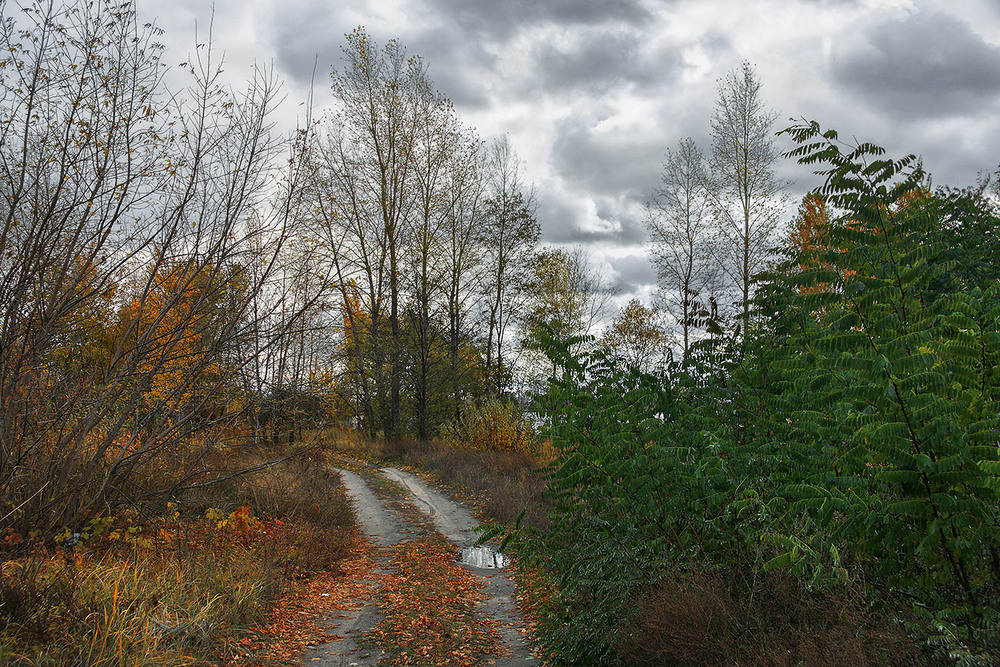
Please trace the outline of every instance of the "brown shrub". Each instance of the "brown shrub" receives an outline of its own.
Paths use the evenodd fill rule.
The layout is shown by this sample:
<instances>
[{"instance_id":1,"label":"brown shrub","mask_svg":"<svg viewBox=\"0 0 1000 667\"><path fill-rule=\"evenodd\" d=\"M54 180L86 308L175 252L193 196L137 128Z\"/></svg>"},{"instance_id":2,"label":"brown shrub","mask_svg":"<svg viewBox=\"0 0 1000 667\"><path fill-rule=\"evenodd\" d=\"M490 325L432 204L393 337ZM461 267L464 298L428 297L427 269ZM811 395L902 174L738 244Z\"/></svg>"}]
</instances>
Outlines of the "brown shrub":
<instances>
[{"instance_id":1,"label":"brown shrub","mask_svg":"<svg viewBox=\"0 0 1000 667\"><path fill-rule=\"evenodd\" d=\"M780 666L811 665L862 667L870 665L927 665L928 657L919 650L885 611L881 614L869 610L860 597L842 589L813 594L791 575L771 572L755 579L704 573L668 576L641 597L620 641L619 652L625 664L648 665L676 664L691 665L725 665L744 664Z\"/></svg>"}]
</instances>

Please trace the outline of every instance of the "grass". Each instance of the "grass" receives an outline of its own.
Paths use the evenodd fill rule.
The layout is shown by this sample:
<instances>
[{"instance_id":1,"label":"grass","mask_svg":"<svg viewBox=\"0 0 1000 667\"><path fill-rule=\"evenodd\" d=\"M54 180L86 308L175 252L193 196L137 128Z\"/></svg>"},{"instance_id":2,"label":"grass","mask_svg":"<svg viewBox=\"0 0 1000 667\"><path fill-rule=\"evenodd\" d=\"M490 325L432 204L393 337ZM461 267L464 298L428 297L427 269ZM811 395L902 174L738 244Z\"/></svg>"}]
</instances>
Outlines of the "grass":
<instances>
[{"instance_id":1,"label":"grass","mask_svg":"<svg viewBox=\"0 0 1000 667\"><path fill-rule=\"evenodd\" d=\"M0 554L0 665L201 665L227 663L277 664L285 658L268 654L266 646L256 651L243 650L248 637L257 637L280 599L316 575L334 573L347 555L352 538L351 515L343 493L327 477L321 462L307 454L253 474L179 495L156 516L142 516L129 509L95 519L84 533L86 539L70 549L50 544L22 545L22 552ZM215 463L246 468L266 458L269 452L243 450Z\"/></svg>"}]
</instances>

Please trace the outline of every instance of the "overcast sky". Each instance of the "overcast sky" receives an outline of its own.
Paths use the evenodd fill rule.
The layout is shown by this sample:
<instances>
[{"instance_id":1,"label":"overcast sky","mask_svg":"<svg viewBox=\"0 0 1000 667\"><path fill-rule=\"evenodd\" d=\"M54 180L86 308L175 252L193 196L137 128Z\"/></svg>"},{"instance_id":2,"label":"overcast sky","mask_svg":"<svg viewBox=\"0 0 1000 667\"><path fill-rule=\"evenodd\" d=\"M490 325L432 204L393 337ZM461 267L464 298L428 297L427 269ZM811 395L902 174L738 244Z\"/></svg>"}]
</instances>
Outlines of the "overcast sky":
<instances>
[{"instance_id":1,"label":"overcast sky","mask_svg":"<svg viewBox=\"0 0 1000 667\"><path fill-rule=\"evenodd\" d=\"M226 70L235 82L247 77L253 62L272 64L286 85L280 123L289 129L302 109L317 58L316 105L328 104L329 71L339 66L344 34L360 24L380 43L395 37L427 62L432 80L483 138L508 133L538 191L544 242L585 246L619 288L622 300L638 295L648 300L655 277L644 250L643 205L658 183L664 151L688 135L709 149L709 122L719 79L748 59L756 68L765 98L785 125L788 118L814 119L848 137L884 145L892 155L919 154L938 185L969 185L981 173L994 172L1000 159L1000 1L985 0L215 0L214 41L226 54ZM166 30L167 61L181 62L192 49L196 21L204 39L212 9L206 0L139 1L140 13ZM808 170L791 163L778 166L781 174L795 182L790 191L795 198L817 183Z\"/></svg>"}]
</instances>

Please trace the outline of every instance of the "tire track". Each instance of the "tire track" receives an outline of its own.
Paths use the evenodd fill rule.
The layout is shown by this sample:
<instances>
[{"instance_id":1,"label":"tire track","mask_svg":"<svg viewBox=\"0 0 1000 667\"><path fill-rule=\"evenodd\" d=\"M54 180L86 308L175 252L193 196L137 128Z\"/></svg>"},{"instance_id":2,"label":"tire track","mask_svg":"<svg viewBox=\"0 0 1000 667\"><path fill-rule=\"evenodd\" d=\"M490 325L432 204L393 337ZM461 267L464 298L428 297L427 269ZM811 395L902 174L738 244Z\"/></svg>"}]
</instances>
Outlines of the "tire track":
<instances>
[{"instance_id":1,"label":"tire track","mask_svg":"<svg viewBox=\"0 0 1000 667\"><path fill-rule=\"evenodd\" d=\"M314 647L303 656L303 664L321 667L366 667L377 664L386 654L382 651L361 646L358 640L376 625L382 617L372 600L379 587L382 576L390 572L388 556L383 553L377 557L379 565L365 599L351 601L341 616L328 621L329 632L340 637L337 641ZM468 509L414 475L391 467L372 469L372 474L378 474L404 488L408 496L403 499L432 521L435 528L458 549L471 546L476 542L478 523ZM498 621L498 629L510 655L484 663L501 667L540 664L539 660L533 657L523 634L524 625L514 599L514 582L506 570L485 569L463 565L483 581L486 597L477 610L482 616ZM362 476L349 470L337 469L362 532L382 551L412 539L420 533L420 528L415 526L391 506L390 502L378 497Z\"/></svg>"},{"instance_id":2,"label":"tire track","mask_svg":"<svg viewBox=\"0 0 1000 667\"><path fill-rule=\"evenodd\" d=\"M501 666L541 664L533 655L523 633L524 624L514 599L515 585L508 571L504 570L478 568L464 565L485 582L486 598L478 610L487 617L499 621L499 631L511 655L487 663ZM417 476L391 467L381 468L382 474L406 488L414 498L416 506L432 520L439 532L460 549L474 545L477 539L476 528L479 524L469 510L440 491L433 488Z\"/></svg>"}]
</instances>

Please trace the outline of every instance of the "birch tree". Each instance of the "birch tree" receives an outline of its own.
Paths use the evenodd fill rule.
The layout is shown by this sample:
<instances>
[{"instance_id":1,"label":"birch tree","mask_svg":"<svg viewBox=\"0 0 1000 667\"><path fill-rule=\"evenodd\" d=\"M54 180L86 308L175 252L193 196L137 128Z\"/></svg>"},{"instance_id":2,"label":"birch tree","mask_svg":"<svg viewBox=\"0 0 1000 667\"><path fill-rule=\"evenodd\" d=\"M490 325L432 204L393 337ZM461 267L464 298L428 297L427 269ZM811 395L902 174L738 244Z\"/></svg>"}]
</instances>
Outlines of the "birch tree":
<instances>
[{"instance_id":1,"label":"birch tree","mask_svg":"<svg viewBox=\"0 0 1000 667\"><path fill-rule=\"evenodd\" d=\"M509 370L504 357L510 345L507 334L515 320L522 291L527 286L533 262L533 253L541 235L540 227L535 215L536 204L534 191L525 185L516 153L506 136L492 143L489 159L490 179L490 196L486 204L487 217L482 236L486 255L487 273L484 285L484 293L488 322L486 365L494 380L496 394L503 394L509 387Z\"/></svg>"}]
</instances>

